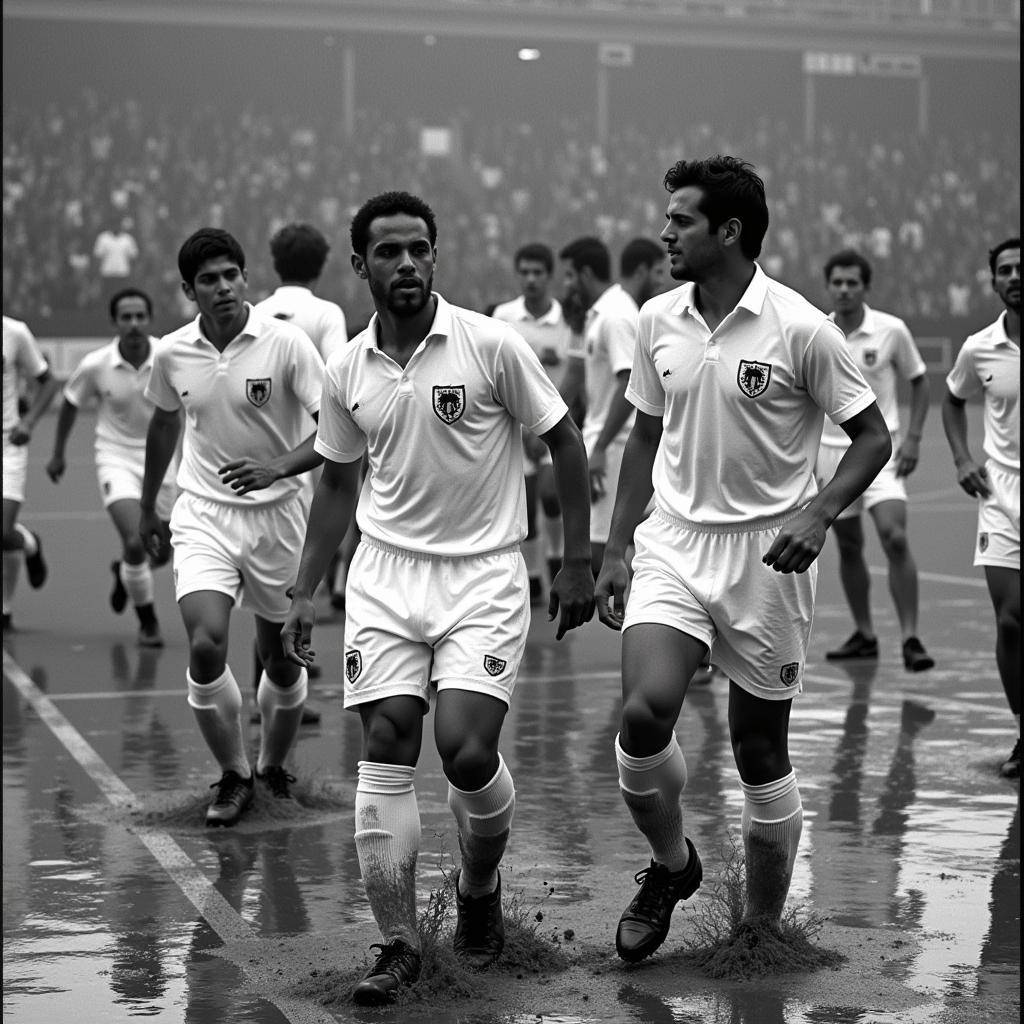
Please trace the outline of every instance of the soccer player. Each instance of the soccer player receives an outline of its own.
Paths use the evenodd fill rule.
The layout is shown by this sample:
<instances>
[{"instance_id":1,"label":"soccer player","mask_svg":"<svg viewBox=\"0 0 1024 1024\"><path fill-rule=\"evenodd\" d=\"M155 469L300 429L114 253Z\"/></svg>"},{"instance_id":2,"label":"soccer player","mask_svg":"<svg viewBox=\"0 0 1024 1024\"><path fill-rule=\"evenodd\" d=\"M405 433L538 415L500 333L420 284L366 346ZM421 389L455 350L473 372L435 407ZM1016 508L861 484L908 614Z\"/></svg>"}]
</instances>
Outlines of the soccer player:
<instances>
[{"instance_id":1,"label":"soccer player","mask_svg":"<svg viewBox=\"0 0 1024 1024\"><path fill-rule=\"evenodd\" d=\"M787 745L792 698L800 691L812 614L817 558L832 520L865 488L891 455L890 434L837 326L794 291L768 278L756 262L769 219L763 184L749 163L726 155L704 160L677 163L666 173L667 223L660 236L668 248L671 277L686 284L647 301L639 317L637 349L626 395L638 411L625 451L607 548L596 589L599 617L612 629L622 629L623 708L615 752L623 800L651 849L651 864L635 876L641 887L622 915L615 940L620 957L632 963L650 955L665 941L674 905L699 888L702 862L685 832L680 801L688 770L674 731L690 678L709 653L729 680L729 727L744 800L741 826L746 864L745 930L778 922L784 907L801 829L801 801ZM853 441L831 481L817 492L812 471L824 413L842 424ZM625 554L631 538L636 545L631 592ZM657 507L641 524L652 490Z\"/></svg>"},{"instance_id":2,"label":"soccer player","mask_svg":"<svg viewBox=\"0 0 1024 1024\"><path fill-rule=\"evenodd\" d=\"M152 301L146 292L130 287L118 291L109 300L109 313L117 335L110 343L84 357L64 387L64 399L57 422L52 456L45 469L52 482L58 483L66 471L66 446L81 407L92 400L98 403L94 448L96 468L101 498L121 541L121 557L110 565L115 579L110 602L115 613L122 612L130 598L139 621L138 645L145 647L161 647L163 643L154 607L154 590L151 566L138 531L145 457L146 434L153 407L144 395L153 364L157 339L151 336ZM174 480L177 460L174 456L156 497L157 514L167 524L175 498ZM163 565L170 556L169 548L163 549L155 563Z\"/></svg>"},{"instance_id":3,"label":"soccer player","mask_svg":"<svg viewBox=\"0 0 1024 1024\"><path fill-rule=\"evenodd\" d=\"M199 307L197 319L161 339L145 395L156 405L148 428L140 526L146 549L153 555L166 540L165 526L156 511L157 494L175 448L184 411L184 441L177 481L179 493L170 518L176 595L189 642L188 697L202 735L222 771L205 818L208 826L233 826L252 800L254 782L241 733L241 693L227 661L230 615L235 602L254 611L257 640L264 670L257 697L263 720L256 774L276 797L288 799L293 778L283 766L297 734L307 689L307 673L284 657L279 633L289 608L287 590L294 582L305 517L298 475L323 461L313 450L324 363L309 338L295 326L259 314L246 300L245 254L227 231L204 227L185 240L177 257L184 295Z\"/></svg>"},{"instance_id":4,"label":"soccer player","mask_svg":"<svg viewBox=\"0 0 1024 1024\"><path fill-rule=\"evenodd\" d=\"M893 440L893 457L862 494L840 514L831 526L839 547L841 585L854 618L855 631L839 648L826 652L827 660L878 658L879 648L870 610L870 578L865 558L861 512L866 509L873 519L889 567L889 589L895 604L901 630L903 659L906 670L917 673L935 666L918 637L918 572L907 538L907 492L903 481L917 467L920 441L930 401L926 366L905 323L896 317L868 307L864 299L872 281L872 266L861 253L847 249L832 255L825 264L824 276L833 311L831 317L845 334L852 355L872 388ZM841 427L825 422L815 472L820 488L830 479L851 442ZM910 386L910 421L905 435L901 440L897 386L901 378Z\"/></svg>"},{"instance_id":5,"label":"soccer player","mask_svg":"<svg viewBox=\"0 0 1024 1024\"><path fill-rule=\"evenodd\" d=\"M999 766L1002 776L1016 779L1020 773L1021 660L1020 655L1021 608L1020 603L1020 424L1019 420L1021 304L1020 239L1016 236L1000 243L988 253L992 286L1005 308L995 322L966 339L946 380L946 389L941 416L955 464L958 482L966 493L979 499L977 537L973 564L983 566L997 624L996 661L1006 697L1016 721L1017 739L1010 755ZM969 448L965 400L982 392L984 407L983 465L975 461Z\"/></svg>"},{"instance_id":6,"label":"soccer player","mask_svg":"<svg viewBox=\"0 0 1024 1024\"><path fill-rule=\"evenodd\" d=\"M28 447L34 427L49 406L61 385L53 375L30 330L25 323L4 315L2 319L3 393L3 490L2 499L3 521L2 625L4 631L12 627L11 609L23 556L30 585L37 589L46 582L47 568L39 535L17 522L21 507L24 502ZM19 410L22 386L33 380L37 387L28 408L22 415Z\"/></svg>"},{"instance_id":7,"label":"soccer player","mask_svg":"<svg viewBox=\"0 0 1024 1024\"><path fill-rule=\"evenodd\" d=\"M534 242L521 246L514 255L514 269L520 283L521 293L516 299L496 305L491 315L508 323L521 334L537 355L550 378L557 384L563 373L571 332L562 314L561 303L551 294L554 254L546 244ZM553 580L561 563L561 515L554 483L551 461L544 444L527 431L523 437L527 515L527 537L522 546L530 578L531 601L541 600L544 592L541 549L542 543L549 580ZM538 538L538 511L543 513L544 538Z\"/></svg>"},{"instance_id":8,"label":"soccer player","mask_svg":"<svg viewBox=\"0 0 1024 1024\"><path fill-rule=\"evenodd\" d=\"M578 430L528 343L506 323L457 307L432 290L437 255L435 214L421 198L391 191L364 202L351 221L353 271L368 284L376 311L368 326L327 368L316 449L326 460L313 502L290 613L280 639L296 666L308 664L315 611L311 596L357 504L361 539L349 576L345 630L345 704L362 719L364 744L355 800L355 843L368 898L383 939L375 964L353 992L357 1004L383 1004L419 976L421 959L416 922L415 870L421 832L413 779L422 741L423 717L435 692L434 736L449 786L448 801L457 822L461 859L457 880L455 953L471 967L484 968L500 955L504 942L499 865L508 839L515 803L514 783L497 745L523 652L530 619L528 577L520 549L525 523L521 428L537 433L551 451L564 522L564 562L552 585L548 618L560 615L557 637L588 620L593 612L585 452ZM359 465L365 452L369 471L360 488Z\"/></svg>"},{"instance_id":9,"label":"soccer player","mask_svg":"<svg viewBox=\"0 0 1024 1024\"><path fill-rule=\"evenodd\" d=\"M582 332L575 335L560 392L569 406L582 394L586 397L583 436L588 456L591 502L591 545L595 578L601 564L610 525L612 505L624 448L632 421L633 409L624 396L631 366L636 336L637 302L623 287L611 281L611 257L607 246L597 237L583 236L566 245L559 253L568 302L587 311Z\"/></svg>"}]
</instances>

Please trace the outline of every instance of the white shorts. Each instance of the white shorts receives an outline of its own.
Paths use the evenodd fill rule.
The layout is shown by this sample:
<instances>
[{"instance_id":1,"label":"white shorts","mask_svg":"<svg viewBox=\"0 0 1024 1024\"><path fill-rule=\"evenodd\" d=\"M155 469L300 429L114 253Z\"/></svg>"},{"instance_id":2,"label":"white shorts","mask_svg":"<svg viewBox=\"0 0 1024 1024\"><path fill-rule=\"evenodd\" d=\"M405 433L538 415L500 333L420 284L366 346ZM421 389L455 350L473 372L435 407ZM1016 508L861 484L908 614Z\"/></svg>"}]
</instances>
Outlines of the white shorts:
<instances>
[{"instance_id":1,"label":"white shorts","mask_svg":"<svg viewBox=\"0 0 1024 1024\"><path fill-rule=\"evenodd\" d=\"M125 451L96 453L96 470L101 499L105 508L121 500L140 500L144 475L145 453L141 450L137 456ZM156 510L161 520L169 520L177 492L174 480L175 473L173 464L168 471L157 495Z\"/></svg>"},{"instance_id":2,"label":"white shorts","mask_svg":"<svg viewBox=\"0 0 1024 1024\"><path fill-rule=\"evenodd\" d=\"M989 497L979 502L977 535L974 562L974 566L990 566L1020 569L1020 474L1000 467L991 459L986 462L986 470L991 493Z\"/></svg>"},{"instance_id":3,"label":"white shorts","mask_svg":"<svg viewBox=\"0 0 1024 1024\"><path fill-rule=\"evenodd\" d=\"M3 446L3 491L2 495L3 499L23 504L25 497L25 484L27 473L27 467L28 445L14 445L5 440Z\"/></svg>"},{"instance_id":4,"label":"white shorts","mask_svg":"<svg viewBox=\"0 0 1024 1024\"><path fill-rule=\"evenodd\" d=\"M705 643L711 650L710 660L741 688L755 696L771 700L788 699L800 693L814 608L817 562L803 574L777 572L760 561L791 514L737 526L720 527L686 522L657 509L635 531L634 577L625 612L624 630L643 622L671 626Z\"/></svg>"},{"instance_id":5,"label":"white shorts","mask_svg":"<svg viewBox=\"0 0 1024 1024\"><path fill-rule=\"evenodd\" d=\"M415 553L387 545L364 535L350 565L346 590L345 653L345 708L356 708L359 704L397 695L415 695L429 705L431 686L481 692L509 704L524 651L530 622L528 571L518 545L475 557L447 558Z\"/></svg>"},{"instance_id":6,"label":"white shorts","mask_svg":"<svg viewBox=\"0 0 1024 1024\"><path fill-rule=\"evenodd\" d=\"M885 501L900 501L906 503L907 493L903 479L896 475L898 459L894 448L893 455L861 495L837 516L838 520L852 518ZM819 449L815 467L815 476L819 491L833 478L841 460L849 449L845 447L822 445Z\"/></svg>"},{"instance_id":7,"label":"white shorts","mask_svg":"<svg viewBox=\"0 0 1024 1024\"><path fill-rule=\"evenodd\" d=\"M208 500L183 492L175 502L170 521L173 552L173 571L177 601L197 591L210 590L227 594L236 603L273 622L284 622L290 608L289 590L294 586L305 533L306 519L302 500L298 495L269 505L241 507Z\"/></svg>"},{"instance_id":8,"label":"white shorts","mask_svg":"<svg viewBox=\"0 0 1024 1024\"><path fill-rule=\"evenodd\" d=\"M604 482L605 494L591 503L590 543L606 544L610 531L611 519L615 501L625 444L615 441L606 450L606 469Z\"/></svg>"}]
</instances>

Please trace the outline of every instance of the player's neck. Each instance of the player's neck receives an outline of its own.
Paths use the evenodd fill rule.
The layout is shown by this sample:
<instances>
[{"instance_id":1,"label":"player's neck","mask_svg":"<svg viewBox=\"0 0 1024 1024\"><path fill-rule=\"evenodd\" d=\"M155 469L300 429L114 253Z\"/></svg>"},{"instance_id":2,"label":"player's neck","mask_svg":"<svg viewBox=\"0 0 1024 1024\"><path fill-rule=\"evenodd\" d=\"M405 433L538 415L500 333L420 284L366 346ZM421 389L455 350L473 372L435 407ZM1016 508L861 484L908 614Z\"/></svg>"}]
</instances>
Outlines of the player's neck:
<instances>
[{"instance_id":1,"label":"player's neck","mask_svg":"<svg viewBox=\"0 0 1024 1024\"><path fill-rule=\"evenodd\" d=\"M527 311L534 319L538 319L548 313L552 307L553 301L549 294L538 297L529 297L524 295L524 304Z\"/></svg>"},{"instance_id":2,"label":"player's neck","mask_svg":"<svg viewBox=\"0 0 1024 1024\"><path fill-rule=\"evenodd\" d=\"M204 314L201 318L201 328L204 335L219 352L223 352L230 342L240 334L246 325L248 317L248 309L243 302L242 312L228 323L222 325L217 323L211 318Z\"/></svg>"},{"instance_id":3,"label":"player's neck","mask_svg":"<svg viewBox=\"0 0 1024 1024\"><path fill-rule=\"evenodd\" d=\"M865 316L865 310L863 304L854 311L848 313L834 312L834 321L846 335L859 328L863 323Z\"/></svg>"},{"instance_id":4,"label":"player's neck","mask_svg":"<svg viewBox=\"0 0 1024 1024\"><path fill-rule=\"evenodd\" d=\"M1021 335L1021 319L1019 311L1015 311L1007 307L1005 310L1003 324L1008 337L1019 346Z\"/></svg>"},{"instance_id":5,"label":"player's neck","mask_svg":"<svg viewBox=\"0 0 1024 1024\"><path fill-rule=\"evenodd\" d=\"M437 300L432 296L423 309L411 317L396 317L389 309L378 307L377 338L379 349L404 367L429 331L436 312Z\"/></svg>"},{"instance_id":6,"label":"player's neck","mask_svg":"<svg viewBox=\"0 0 1024 1024\"><path fill-rule=\"evenodd\" d=\"M735 267L725 268L722 272L710 275L704 280L696 284L695 293L696 306L710 330L714 331L736 306L752 280L755 270L753 265L743 264Z\"/></svg>"},{"instance_id":7,"label":"player's neck","mask_svg":"<svg viewBox=\"0 0 1024 1024\"><path fill-rule=\"evenodd\" d=\"M118 345L120 354L131 366L137 369L145 362L149 354L150 345L148 337L140 340L121 338Z\"/></svg>"}]
</instances>

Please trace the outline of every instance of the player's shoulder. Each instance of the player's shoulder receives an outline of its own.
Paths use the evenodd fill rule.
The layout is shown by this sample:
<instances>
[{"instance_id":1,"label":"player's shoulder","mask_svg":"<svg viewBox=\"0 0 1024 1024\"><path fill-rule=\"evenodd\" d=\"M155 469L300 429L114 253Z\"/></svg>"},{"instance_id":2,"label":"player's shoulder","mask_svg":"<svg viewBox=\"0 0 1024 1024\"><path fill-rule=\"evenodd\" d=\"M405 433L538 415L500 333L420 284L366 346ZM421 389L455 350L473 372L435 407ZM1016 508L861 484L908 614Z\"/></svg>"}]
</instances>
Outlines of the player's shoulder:
<instances>
[{"instance_id":1,"label":"player's shoulder","mask_svg":"<svg viewBox=\"0 0 1024 1024\"><path fill-rule=\"evenodd\" d=\"M518 319L520 310L520 299L511 299L497 304L490 315L497 320L510 321Z\"/></svg>"},{"instance_id":2,"label":"player's shoulder","mask_svg":"<svg viewBox=\"0 0 1024 1024\"><path fill-rule=\"evenodd\" d=\"M990 347L994 344L1002 330L1002 315L993 322L967 336L963 343L962 349L971 352Z\"/></svg>"},{"instance_id":3,"label":"player's shoulder","mask_svg":"<svg viewBox=\"0 0 1024 1024\"><path fill-rule=\"evenodd\" d=\"M80 369L89 370L95 370L112 364L117 354L117 340L114 339L84 354L78 364Z\"/></svg>"},{"instance_id":4,"label":"player's shoulder","mask_svg":"<svg viewBox=\"0 0 1024 1024\"><path fill-rule=\"evenodd\" d=\"M473 344L479 348L498 347L507 342L527 344L521 334L512 327L507 321L466 308L446 303L447 311L453 327L464 332L472 337Z\"/></svg>"},{"instance_id":5,"label":"player's shoulder","mask_svg":"<svg viewBox=\"0 0 1024 1024\"><path fill-rule=\"evenodd\" d=\"M4 315L3 316L3 335L4 339L27 339L32 340L33 336L31 331L26 322Z\"/></svg>"},{"instance_id":6,"label":"player's shoulder","mask_svg":"<svg viewBox=\"0 0 1024 1024\"><path fill-rule=\"evenodd\" d=\"M657 294L647 299L639 309L640 317L647 318L673 312L681 308L691 300L693 288L692 283L686 282L666 291Z\"/></svg>"},{"instance_id":7,"label":"player's shoulder","mask_svg":"<svg viewBox=\"0 0 1024 1024\"><path fill-rule=\"evenodd\" d=\"M911 333L909 328L905 321L897 315L871 307L871 315L875 325L876 330L893 333L910 335Z\"/></svg>"}]
</instances>

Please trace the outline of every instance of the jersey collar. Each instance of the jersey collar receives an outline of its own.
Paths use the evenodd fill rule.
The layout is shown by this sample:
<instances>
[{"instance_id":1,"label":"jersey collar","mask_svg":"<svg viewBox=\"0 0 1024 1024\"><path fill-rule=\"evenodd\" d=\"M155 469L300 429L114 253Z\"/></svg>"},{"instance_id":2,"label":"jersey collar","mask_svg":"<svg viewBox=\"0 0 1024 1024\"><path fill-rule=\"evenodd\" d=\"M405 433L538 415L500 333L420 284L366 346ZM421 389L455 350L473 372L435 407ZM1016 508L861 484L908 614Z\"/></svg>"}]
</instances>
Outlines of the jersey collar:
<instances>
[{"instance_id":1,"label":"jersey collar","mask_svg":"<svg viewBox=\"0 0 1024 1024\"><path fill-rule=\"evenodd\" d=\"M762 311L768 290L768 277L756 262L753 276L735 308L747 310L755 315L759 315ZM697 313L695 302L696 286L694 282L687 282L678 289L669 310L672 314L679 315L688 312Z\"/></svg>"},{"instance_id":2,"label":"jersey collar","mask_svg":"<svg viewBox=\"0 0 1024 1024\"><path fill-rule=\"evenodd\" d=\"M435 337L448 337L452 331L452 307L442 295L435 291L430 294L437 300L435 315L430 327L421 343L421 347ZM379 351L378 338L378 329L379 315L374 312L364 332L364 336L361 343L364 350Z\"/></svg>"},{"instance_id":3,"label":"jersey collar","mask_svg":"<svg viewBox=\"0 0 1024 1024\"><path fill-rule=\"evenodd\" d=\"M262 333L266 320L247 300L244 304L247 314L246 321L241 331L232 340L233 344L236 340L257 338ZM202 331L200 313L192 323L193 332L192 337L193 344L205 343L213 345Z\"/></svg>"},{"instance_id":4,"label":"jersey collar","mask_svg":"<svg viewBox=\"0 0 1024 1024\"><path fill-rule=\"evenodd\" d=\"M538 318L534 318L527 310L524 296L519 296L515 301L515 320L540 324L547 326L556 326L561 323L562 317L561 305L557 298L552 297L552 304L547 313Z\"/></svg>"}]
</instances>

